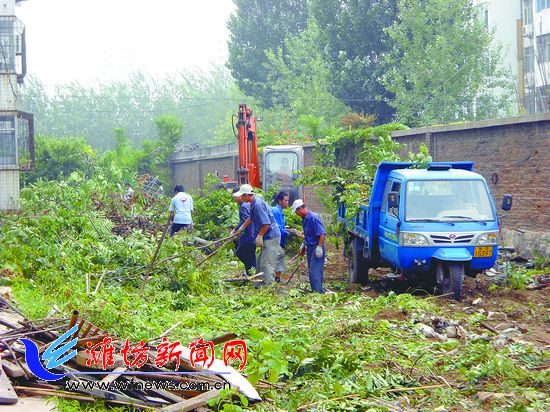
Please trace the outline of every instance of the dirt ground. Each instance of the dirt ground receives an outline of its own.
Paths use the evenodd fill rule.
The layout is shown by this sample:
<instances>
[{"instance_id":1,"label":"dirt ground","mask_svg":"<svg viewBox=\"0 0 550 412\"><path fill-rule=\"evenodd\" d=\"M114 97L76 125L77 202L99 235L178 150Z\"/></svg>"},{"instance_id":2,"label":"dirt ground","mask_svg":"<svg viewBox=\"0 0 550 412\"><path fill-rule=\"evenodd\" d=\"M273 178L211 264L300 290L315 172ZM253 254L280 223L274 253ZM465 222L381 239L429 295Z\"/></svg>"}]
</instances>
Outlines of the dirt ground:
<instances>
[{"instance_id":1,"label":"dirt ground","mask_svg":"<svg viewBox=\"0 0 550 412\"><path fill-rule=\"evenodd\" d=\"M325 268L325 283L334 291L344 291L360 293L373 297L392 290L398 293L409 292L432 299L437 299L443 314L451 319L455 318L458 312L469 314L476 312L488 314L492 312L504 313L506 318L489 320L484 323L500 331L515 327L519 330L518 339L531 342L538 347L550 348L550 288L538 290L513 290L500 286L490 291L490 286L496 283L496 278L480 274L475 278L466 277L463 292L463 299L459 302L447 297L431 297L428 292L417 288L411 282L398 280L382 281L375 281L367 287L348 284L348 259L343 256L341 249L337 249L332 245L328 246L328 263ZM381 319L405 320L406 315L399 313L383 313L376 315ZM379 277L389 273L389 269L381 268L376 270L371 270L368 276ZM302 270L301 281L307 281L307 271Z\"/></svg>"}]
</instances>

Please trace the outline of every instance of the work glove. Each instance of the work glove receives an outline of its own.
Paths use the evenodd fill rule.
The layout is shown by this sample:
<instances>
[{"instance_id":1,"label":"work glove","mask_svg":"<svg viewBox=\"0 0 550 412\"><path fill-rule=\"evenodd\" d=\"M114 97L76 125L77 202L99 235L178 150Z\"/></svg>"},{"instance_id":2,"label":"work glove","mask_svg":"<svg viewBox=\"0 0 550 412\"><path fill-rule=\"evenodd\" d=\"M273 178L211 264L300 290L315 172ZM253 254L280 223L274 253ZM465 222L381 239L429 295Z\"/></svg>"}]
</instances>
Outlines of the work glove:
<instances>
[{"instance_id":1,"label":"work glove","mask_svg":"<svg viewBox=\"0 0 550 412\"><path fill-rule=\"evenodd\" d=\"M262 236L258 236L256 239L256 245L260 247L263 247L264 240Z\"/></svg>"},{"instance_id":2,"label":"work glove","mask_svg":"<svg viewBox=\"0 0 550 412\"><path fill-rule=\"evenodd\" d=\"M299 252L300 256L303 256L305 254L306 250L306 246L303 242L300 247Z\"/></svg>"},{"instance_id":3,"label":"work glove","mask_svg":"<svg viewBox=\"0 0 550 412\"><path fill-rule=\"evenodd\" d=\"M323 254L323 250L321 246L317 246L315 252L316 259L317 258L322 258Z\"/></svg>"},{"instance_id":4,"label":"work glove","mask_svg":"<svg viewBox=\"0 0 550 412\"><path fill-rule=\"evenodd\" d=\"M238 237L239 237L244 233L245 229L242 225L240 228L239 226L239 229L235 231L235 228L232 232L232 234L236 234L237 236Z\"/></svg>"}]
</instances>

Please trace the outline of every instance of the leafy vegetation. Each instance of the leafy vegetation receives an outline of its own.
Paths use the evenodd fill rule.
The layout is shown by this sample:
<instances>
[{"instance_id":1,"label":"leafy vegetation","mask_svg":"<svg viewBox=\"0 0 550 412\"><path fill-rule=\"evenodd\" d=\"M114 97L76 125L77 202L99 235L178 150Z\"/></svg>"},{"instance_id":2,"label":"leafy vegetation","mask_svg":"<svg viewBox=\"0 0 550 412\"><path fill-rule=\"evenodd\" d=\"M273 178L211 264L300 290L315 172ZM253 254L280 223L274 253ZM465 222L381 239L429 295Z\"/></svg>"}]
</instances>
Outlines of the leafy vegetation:
<instances>
[{"instance_id":1,"label":"leafy vegetation","mask_svg":"<svg viewBox=\"0 0 550 412\"><path fill-rule=\"evenodd\" d=\"M103 82L93 87L75 82L57 86L53 93L49 94L39 79L33 78L26 79L22 97L23 109L34 114L37 133L44 136L70 137L77 136L84 138L93 148L106 149L113 149L115 145L115 129L122 128L134 147L138 147L144 140L156 140L158 130L155 120L161 116L175 116L186 126L182 128L180 144L189 144L214 140L214 135L231 135L230 115L236 112L238 103L245 99L226 69L216 66L210 73L183 70L177 73L172 73L160 78L137 72L129 76L128 80Z\"/></svg>"},{"instance_id":2,"label":"leafy vegetation","mask_svg":"<svg viewBox=\"0 0 550 412\"><path fill-rule=\"evenodd\" d=\"M270 108L273 104L273 92L270 87L269 70L270 63L265 51L271 49L276 50L280 48L286 49L285 40L287 36L300 33L306 28L308 19L307 0L283 0L274 2L269 0L234 0L236 9L228 21L228 27L230 31L228 66L239 87L246 95L254 97L266 108Z\"/></svg>"},{"instance_id":3,"label":"leafy vegetation","mask_svg":"<svg viewBox=\"0 0 550 412\"><path fill-rule=\"evenodd\" d=\"M382 84L396 97L388 103L396 110L398 119L411 127L437 123L442 124L464 120L472 120L497 117L501 110L505 115L511 86L505 78L506 74L499 65L500 51L491 44L491 34L483 25L471 0L460 0L450 3L444 0L432 0L428 2L414 2L399 0L398 5L397 21L387 30L392 47L385 57L386 70L382 78Z\"/></svg>"},{"instance_id":4,"label":"leafy vegetation","mask_svg":"<svg viewBox=\"0 0 550 412\"><path fill-rule=\"evenodd\" d=\"M415 162L421 166L431 161L427 148L422 144L417 154L409 152L406 158L401 157L404 146L392 140L391 131L407 128L399 123L383 125L336 131L331 135L317 143L317 157L322 165L308 167L303 172L301 182L306 185L327 186L333 189L333 195L328 210L334 210L336 205L343 202L348 206L349 216L353 216L361 203L368 203L378 164L383 161L408 161ZM349 146L358 146L362 149L355 159L349 159Z\"/></svg>"},{"instance_id":5,"label":"leafy vegetation","mask_svg":"<svg viewBox=\"0 0 550 412\"><path fill-rule=\"evenodd\" d=\"M190 236L182 233L164 241L158 260L166 263L155 265L149 278L147 269L166 220L168 199L150 198L138 190L133 202L122 200L121 181L111 181L106 175L121 175L100 162L93 175L86 177L78 169L62 180L36 180L21 192L22 213L1 215L0 268L4 276L8 275L17 303L32 318L44 317L54 304L63 314L78 309L83 317L121 338L149 340L181 321L169 338L188 344L198 335L207 339L229 331L236 333L248 343L249 355L245 371L249 380L257 385L265 402L255 407L259 410L295 410L299 407L328 410L383 408L428 408L461 406L475 411L483 406L473 395L479 391L510 393L515 407L542 410L550 405L545 389L548 383L547 354L531 344L519 341L495 351L493 343L480 338L441 341L426 339L414 324L426 313L458 319L464 327L474 331L483 315L449 309L433 300L392 292L374 297L351 290L339 281L329 281L329 287L339 293L323 295L307 293L307 278L297 274L292 286L279 290L230 287L221 279L243 272L230 263L234 258L230 250L223 250L198 268L197 263L205 256L189 244ZM198 235L216 237L227 234L238 213L229 192L205 190L196 200L195 224ZM348 135L361 142L363 137L379 135L380 144L369 148L381 155L397 149L380 129L372 128L369 133L360 129ZM215 403L223 410L240 410L247 407L247 400L225 393ZM61 410L79 410L77 403L64 401L57 404ZM488 401L495 409L506 404L501 398ZM538 312L544 310L535 305L531 309ZM341 275L347 269L339 267Z\"/></svg>"}]
</instances>

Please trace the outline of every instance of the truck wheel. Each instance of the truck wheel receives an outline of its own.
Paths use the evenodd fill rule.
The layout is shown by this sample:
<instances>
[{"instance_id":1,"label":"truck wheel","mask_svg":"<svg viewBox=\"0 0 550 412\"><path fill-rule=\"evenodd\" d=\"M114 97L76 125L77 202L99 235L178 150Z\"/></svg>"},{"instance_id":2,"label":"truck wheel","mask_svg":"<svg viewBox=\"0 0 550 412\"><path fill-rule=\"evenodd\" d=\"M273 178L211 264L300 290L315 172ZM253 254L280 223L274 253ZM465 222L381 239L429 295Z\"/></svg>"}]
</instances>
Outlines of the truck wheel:
<instances>
[{"instance_id":1,"label":"truck wheel","mask_svg":"<svg viewBox=\"0 0 550 412\"><path fill-rule=\"evenodd\" d=\"M368 281L368 274L369 266L366 259L363 257L361 249L357 247L358 241L354 239L351 243L350 248L350 255L348 265L349 281L352 285L357 283L365 285Z\"/></svg>"},{"instance_id":2,"label":"truck wheel","mask_svg":"<svg viewBox=\"0 0 550 412\"><path fill-rule=\"evenodd\" d=\"M444 282L441 286L442 293L445 294L452 293L455 300L460 301L462 297L462 290L465 273L465 268L463 263L448 263L446 266L444 276Z\"/></svg>"}]
</instances>

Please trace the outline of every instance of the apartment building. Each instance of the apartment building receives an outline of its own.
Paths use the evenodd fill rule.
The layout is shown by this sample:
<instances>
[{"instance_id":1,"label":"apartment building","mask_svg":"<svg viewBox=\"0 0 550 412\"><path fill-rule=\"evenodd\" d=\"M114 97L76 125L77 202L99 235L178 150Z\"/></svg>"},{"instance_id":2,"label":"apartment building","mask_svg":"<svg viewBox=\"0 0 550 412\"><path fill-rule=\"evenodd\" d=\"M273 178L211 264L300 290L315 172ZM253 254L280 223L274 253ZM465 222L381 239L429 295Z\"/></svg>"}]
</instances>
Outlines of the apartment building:
<instances>
[{"instance_id":1,"label":"apartment building","mask_svg":"<svg viewBox=\"0 0 550 412\"><path fill-rule=\"evenodd\" d=\"M502 48L503 59L502 64L508 76L515 83L515 93L512 101L515 114L526 113L538 113L550 111L550 0L473 0L479 8L480 17L488 30L494 30L494 39Z\"/></svg>"}]
</instances>

